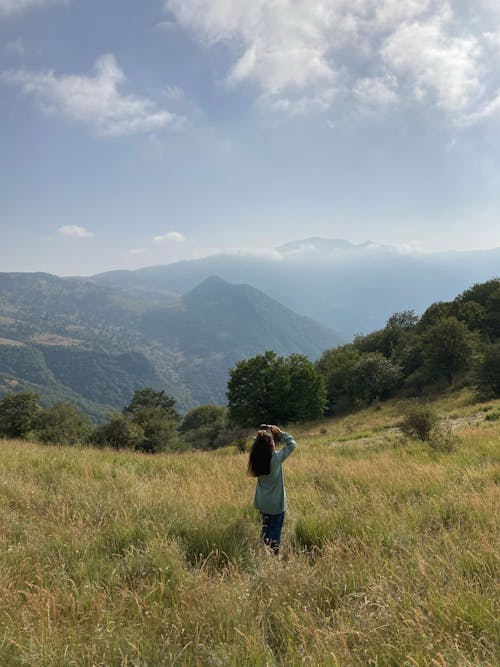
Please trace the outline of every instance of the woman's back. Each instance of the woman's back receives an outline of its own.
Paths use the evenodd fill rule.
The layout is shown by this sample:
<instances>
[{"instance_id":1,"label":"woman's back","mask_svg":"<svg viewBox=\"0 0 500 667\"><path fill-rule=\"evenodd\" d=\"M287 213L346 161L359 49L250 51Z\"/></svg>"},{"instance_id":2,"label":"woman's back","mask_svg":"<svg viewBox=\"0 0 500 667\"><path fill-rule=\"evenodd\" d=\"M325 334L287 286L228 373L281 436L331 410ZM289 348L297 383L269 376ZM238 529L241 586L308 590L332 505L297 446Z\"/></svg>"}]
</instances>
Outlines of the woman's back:
<instances>
[{"instance_id":1,"label":"woman's back","mask_svg":"<svg viewBox=\"0 0 500 667\"><path fill-rule=\"evenodd\" d=\"M280 437L285 444L279 451L273 451L271 457L269 474L258 477L254 501L254 507L264 513L272 515L284 512L286 508L286 496L282 466L283 461L293 452L297 445L294 439L290 434L283 432Z\"/></svg>"}]
</instances>

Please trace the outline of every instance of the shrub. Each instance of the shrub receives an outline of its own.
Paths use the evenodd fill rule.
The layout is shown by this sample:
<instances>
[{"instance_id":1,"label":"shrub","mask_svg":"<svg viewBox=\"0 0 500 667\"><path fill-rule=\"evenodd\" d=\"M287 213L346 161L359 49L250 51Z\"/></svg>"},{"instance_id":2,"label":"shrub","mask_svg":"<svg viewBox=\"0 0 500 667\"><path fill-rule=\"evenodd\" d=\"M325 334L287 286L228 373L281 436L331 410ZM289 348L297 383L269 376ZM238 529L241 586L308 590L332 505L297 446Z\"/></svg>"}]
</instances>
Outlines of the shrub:
<instances>
[{"instance_id":1,"label":"shrub","mask_svg":"<svg viewBox=\"0 0 500 667\"><path fill-rule=\"evenodd\" d=\"M192 447L200 449L210 449L220 446L219 437L227 426L227 408L220 406L207 404L199 406L187 413L183 421L180 429L185 439Z\"/></svg>"},{"instance_id":2,"label":"shrub","mask_svg":"<svg viewBox=\"0 0 500 667\"><path fill-rule=\"evenodd\" d=\"M77 443L86 441L91 431L91 423L88 417L80 412L75 406L69 403L59 402L40 413L35 423L36 432L39 440L44 443L73 445Z\"/></svg>"},{"instance_id":3,"label":"shrub","mask_svg":"<svg viewBox=\"0 0 500 667\"><path fill-rule=\"evenodd\" d=\"M498 409L487 413L485 417L485 420L490 421L495 421L500 420L500 409Z\"/></svg>"},{"instance_id":4,"label":"shrub","mask_svg":"<svg viewBox=\"0 0 500 667\"><path fill-rule=\"evenodd\" d=\"M411 403L406 409L404 413L403 418L399 426L404 435L408 437L418 438L423 441L429 441L431 437L432 431L436 428L438 419L437 415L432 407L428 404L416 403Z\"/></svg>"},{"instance_id":5,"label":"shrub","mask_svg":"<svg viewBox=\"0 0 500 667\"><path fill-rule=\"evenodd\" d=\"M117 449L138 449L144 440L144 429L119 413L112 416L108 422L96 428L92 437L93 444L102 447L108 446Z\"/></svg>"},{"instance_id":6,"label":"shrub","mask_svg":"<svg viewBox=\"0 0 500 667\"><path fill-rule=\"evenodd\" d=\"M438 425L434 428L433 428L428 439L428 444L433 450L447 453L451 452L455 449L455 445L458 439L453 435L451 426L445 427Z\"/></svg>"}]
</instances>

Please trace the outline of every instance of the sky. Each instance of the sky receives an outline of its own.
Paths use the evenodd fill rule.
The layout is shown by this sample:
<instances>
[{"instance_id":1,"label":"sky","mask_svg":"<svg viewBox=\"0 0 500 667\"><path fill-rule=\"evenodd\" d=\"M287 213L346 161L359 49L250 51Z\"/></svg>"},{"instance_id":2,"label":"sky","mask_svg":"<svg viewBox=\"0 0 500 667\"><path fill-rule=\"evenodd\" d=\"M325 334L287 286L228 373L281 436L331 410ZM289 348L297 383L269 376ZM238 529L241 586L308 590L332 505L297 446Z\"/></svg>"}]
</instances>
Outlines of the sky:
<instances>
[{"instance_id":1,"label":"sky","mask_svg":"<svg viewBox=\"0 0 500 667\"><path fill-rule=\"evenodd\" d=\"M45 271L62 275L86 275L118 268L134 268L203 256L216 252L265 252L288 241L315 236L394 245L406 252L500 247L500 2L496 0L239 0L0 0L0 271Z\"/></svg>"}]
</instances>

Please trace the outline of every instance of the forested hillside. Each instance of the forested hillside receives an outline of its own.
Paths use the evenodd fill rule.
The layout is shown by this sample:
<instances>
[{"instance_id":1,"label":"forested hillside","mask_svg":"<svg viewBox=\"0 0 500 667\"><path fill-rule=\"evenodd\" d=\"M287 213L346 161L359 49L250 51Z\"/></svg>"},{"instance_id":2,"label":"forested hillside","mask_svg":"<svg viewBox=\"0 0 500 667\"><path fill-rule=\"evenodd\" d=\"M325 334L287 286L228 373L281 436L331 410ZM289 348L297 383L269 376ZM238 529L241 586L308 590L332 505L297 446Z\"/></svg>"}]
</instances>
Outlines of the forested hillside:
<instances>
[{"instance_id":1,"label":"forested hillside","mask_svg":"<svg viewBox=\"0 0 500 667\"><path fill-rule=\"evenodd\" d=\"M236 361L271 348L282 354L301 353L316 359L325 348L339 342L339 337L329 329L296 314L257 290L246 285L232 285L216 277L211 277L176 301L163 296L105 287L80 279L64 279L48 274L5 274L0 274L0 393L25 390L40 392L43 402L70 401L94 417L102 417L112 408L122 408L131 398L135 390L145 386L166 390L176 398L179 408L184 411L201 403L224 403L229 369Z\"/></svg>"},{"instance_id":2,"label":"forested hillside","mask_svg":"<svg viewBox=\"0 0 500 667\"><path fill-rule=\"evenodd\" d=\"M332 414L348 410L360 404L396 395L418 397L447 386L458 385L474 386L479 396L486 399L500 396L500 279L494 279L474 285L449 302L435 302L419 317L412 311L403 311L390 317L384 328L363 336L357 336L352 343L324 351L317 365L325 377L328 394L328 410Z\"/></svg>"}]
</instances>

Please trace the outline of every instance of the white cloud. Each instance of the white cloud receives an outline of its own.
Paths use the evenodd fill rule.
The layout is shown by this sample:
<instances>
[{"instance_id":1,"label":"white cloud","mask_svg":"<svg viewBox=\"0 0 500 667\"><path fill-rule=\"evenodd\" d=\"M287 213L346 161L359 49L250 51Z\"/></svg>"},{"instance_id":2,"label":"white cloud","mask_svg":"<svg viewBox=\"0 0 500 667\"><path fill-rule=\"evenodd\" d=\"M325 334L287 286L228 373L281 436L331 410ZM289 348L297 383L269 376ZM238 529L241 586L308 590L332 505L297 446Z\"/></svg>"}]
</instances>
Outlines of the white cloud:
<instances>
[{"instance_id":1,"label":"white cloud","mask_svg":"<svg viewBox=\"0 0 500 667\"><path fill-rule=\"evenodd\" d=\"M251 257L259 259L269 259L281 261L283 259L283 255L277 250L272 248L246 247L230 247L228 248L224 248L214 251L214 254L219 255L237 257Z\"/></svg>"},{"instance_id":2,"label":"white cloud","mask_svg":"<svg viewBox=\"0 0 500 667\"><path fill-rule=\"evenodd\" d=\"M170 241L178 243L183 242L186 240L183 234L176 231L170 231L162 235L156 236L152 239L156 243L161 243Z\"/></svg>"},{"instance_id":3,"label":"white cloud","mask_svg":"<svg viewBox=\"0 0 500 667\"><path fill-rule=\"evenodd\" d=\"M383 77L363 78L358 79L353 87L353 94L360 104L367 107L376 107L381 108L390 106L395 104L399 101L399 97L396 91L397 81L393 75L387 75Z\"/></svg>"},{"instance_id":4,"label":"white cloud","mask_svg":"<svg viewBox=\"0 0 500 667\"><path fill-rule=\"evenodd\" d=\"M242 0L168 0L167 7L175 16L180 24L191 29L205 42L212 43L228 40L234 42L240 48L240 54L226 74L227 85L238 85L247 81L257 86L263 102L279 109L285 108L294 113L314 107L323 107L325 95L319 96L319 88L326 92L330 104L336 86L337 72L329 58L328 52L330 47L329 33L335 32L330 9L323 0L277 0L272 3L261 0L254 0L250 3Z\"/></svg>"},{"instance_id":5,"label":"white cloud","mask_svg":"<svg viewBox=\"0 0 500 667\"><path fill-rule=\"evenodd\" d=\"M158 108L150 99L120 93L118 87L126 81L125 76L111 53L100 57L95 64L96 76L67 75L58 77L51 71L43 73L20 70L5 72L0 76L2 81L21 86L23 92L35 95L45 111L59 114L73 121L84 123L94 128L98 134L105 136L115 136L154 131L167 126L175 125L179 118L173 114Z\"/></svg>"},{"instance_id":6,"label":"white cloud","mask_svg":"<svg viewBox=\"0 0 500 667\"><path fill-rule=\"evenodd\" d=\"M467 106L480 86L480 66L479 62L480 50L477 39L473 36L456 37L447 33L445 28L448 17L446 13L424 23L406 23L399 26L385 42L381 52L385 63L395 71L410 76L414 93L417 98L422 98L430 94L435 95L437 106L451 111L460 110Z\"/></svg>"},{"instance_id":7,"label":"white cloud","mask_svg":"<svg viewBox=\"0 0 500 667\"><path fill-rule=\"evenodd\" d=\"M492 99L470 113L463 116L461 123L464 126L468 126L489 118L500 118L500 91Z\"/></svg>"},{"instance_id":8,"label":"white cloud","mask_svg":"<svg viewBox=\"0 0 500 667\"><path fill-rule=\"evenodd\" d=\"M418 103L455 117L476 106L481 98L492 99L491 80L495 78L498 67L488 56L487 49L500 33L498 0L477 0L473 7L459 0L313 0L193 0L165 0L165 6L180 26L189 29L206 47L223 42L229 44L234 55L225 73L227 86L253 85L260 106L291 114L333 110L336 105L353 104L381 109L400 104Z\"/></svg>"},{"instance_id":9,"label":"white cloud","mask_svg":"<svg viewBox=\"0 0 500 667\"><path fill-rule=\"evenodd\" d=\"M90 238L94 236L94 233L90 232L84 227L76 225L65 225L58 228L58 233L63 236L67 237L80 238Z\"/></svg>"},{"instance_id":10,"label":"white cloud","mask_svg":"<svg viewBox=\"0 0 500 667\"><path fill-rule=\"evenodd\" d=\"M5 16L9 16L27 11L31 9L49 7L63 2L66 0L0 0L0 17Z\"/></svg>"},{"instance_id":11,"label":"white cloud","mask_svg":"<svg viewBox=\"0 0 500 667\"><path fill-rule=\"evenodd\" d=\"M129 250L129 254L134 256L139 255L145 254L147 251L147 249L145 248L132 248Z\"/></svg>"}]
</instances>

